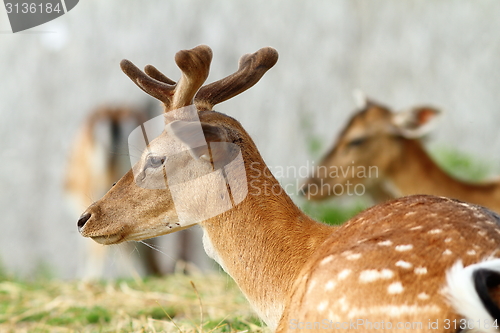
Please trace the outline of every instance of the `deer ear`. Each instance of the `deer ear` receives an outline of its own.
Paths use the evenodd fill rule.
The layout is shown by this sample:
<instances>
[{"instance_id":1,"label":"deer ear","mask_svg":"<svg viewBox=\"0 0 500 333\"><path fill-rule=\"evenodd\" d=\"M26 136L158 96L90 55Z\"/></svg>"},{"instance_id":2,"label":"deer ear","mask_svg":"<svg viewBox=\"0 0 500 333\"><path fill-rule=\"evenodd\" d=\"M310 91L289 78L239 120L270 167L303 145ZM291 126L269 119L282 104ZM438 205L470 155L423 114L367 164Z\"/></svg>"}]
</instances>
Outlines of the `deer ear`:
<instances>
[{"instance_id":1,"label":"deer ear","mask_svg":"<svg viewBox=\"0 0 500 333\"><path fill-rule=\"evenodd\" d=\"M195 159L203 160L217 164L218 161L224 159L225 151L225 147L224 143L228 141L225 129L219 126L211 125L206 123L179 121L178 120L170 123L166 126L166 131L171 135L180 141L188 147L191 154Z\"/></svg>"},{"instance_id":2,"label":"deer ear","mask_svg":"<svg viewBox=\"0 0 500 333\"><path fill-rule=\"evenodd\" d=\"M392 118L392 124L396 127L397 133L408 139L414 139L423 137L431 131L439 118L441 111L440 111L432 107L417 107L401 112L395 113Z\"/></svg>"},{"instance_id":3,"label":"deer ear","mask_svg":"<svg viewBox=\"0 0 500 333\"><path fill-rule=\"evenodd\" d=\"M361 110L366 108L368 104L368 98L366 94L360 89L355 89L352 91L352 95L357 108Z\"/></svg>"}]
</instances>

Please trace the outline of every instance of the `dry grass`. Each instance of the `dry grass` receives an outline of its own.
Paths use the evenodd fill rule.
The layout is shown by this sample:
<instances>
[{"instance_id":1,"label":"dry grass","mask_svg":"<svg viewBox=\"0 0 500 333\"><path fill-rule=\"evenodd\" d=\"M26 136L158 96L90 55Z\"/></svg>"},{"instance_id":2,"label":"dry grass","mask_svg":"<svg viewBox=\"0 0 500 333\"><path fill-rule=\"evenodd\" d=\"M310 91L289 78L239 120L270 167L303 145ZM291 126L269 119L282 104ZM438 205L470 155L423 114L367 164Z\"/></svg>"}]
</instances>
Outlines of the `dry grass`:
<instances>
[{"instance_id":1,"label":"dry grass","mask_svg":"<svg viewBox=\"0 0 500 333\"><path fill-rule=\"evenodd\" d=\"M141 280L130 280L99 282L67 282L47 280L29 282L0 277L0 332L163 332L256 332L269 331L256 316L230 277L221 273L214 273L209 275L193 274L188 275L176 274L160 278L148 278Z\"/></svg>"}]
</instances>

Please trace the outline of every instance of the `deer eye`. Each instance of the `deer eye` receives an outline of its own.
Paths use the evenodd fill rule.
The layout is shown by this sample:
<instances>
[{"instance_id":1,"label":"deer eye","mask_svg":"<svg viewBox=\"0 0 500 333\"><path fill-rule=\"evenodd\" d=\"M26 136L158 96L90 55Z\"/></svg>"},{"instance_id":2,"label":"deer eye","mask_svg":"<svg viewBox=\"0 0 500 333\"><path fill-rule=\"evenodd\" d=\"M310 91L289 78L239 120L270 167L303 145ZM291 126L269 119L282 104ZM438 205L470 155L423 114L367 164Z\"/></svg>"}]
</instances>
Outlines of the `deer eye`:
<instances>
[{"instance_id":1,"label":"deer eye","mask_svg":"<svg viewBox=\"0 0 500 333\"><path fill-rule=\"evenodd\" d=\"M163 165L166 159L166 157L162 156L152 155L148 155L146 159L146 161L144 169L151 168L157 168Z\"/></svg>"},{"instance_id":2,"label":"deer eye","mask_svg":"<svg viewBox=\"0 0 500 333\"><path fill-rule=\"evenodd\" d=\"M360 146L366 142L368 140L364 137L362 137L354 139L347 143L348 147L356 147Z\"/></svg>"}]
</instances>

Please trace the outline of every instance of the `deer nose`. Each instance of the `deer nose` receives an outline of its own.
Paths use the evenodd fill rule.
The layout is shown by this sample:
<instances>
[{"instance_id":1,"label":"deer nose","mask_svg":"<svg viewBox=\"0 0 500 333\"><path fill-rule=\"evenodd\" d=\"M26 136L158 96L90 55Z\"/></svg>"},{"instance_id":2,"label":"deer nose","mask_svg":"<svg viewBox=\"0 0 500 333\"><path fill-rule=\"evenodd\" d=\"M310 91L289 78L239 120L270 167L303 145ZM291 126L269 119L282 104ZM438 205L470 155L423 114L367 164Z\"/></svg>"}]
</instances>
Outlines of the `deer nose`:
<instances>
[{"instance_id":1,"label":"deer nose","mask_svg":"<svg viewBox=\"0 0 500 333\"><path fill-rule=\"evenodd\" d=\"M91 215L90 213L84 213L78 220L77 224L79 232L81 232L81 230L88 220L90 219Z\"/></svg>"}]
</instances>

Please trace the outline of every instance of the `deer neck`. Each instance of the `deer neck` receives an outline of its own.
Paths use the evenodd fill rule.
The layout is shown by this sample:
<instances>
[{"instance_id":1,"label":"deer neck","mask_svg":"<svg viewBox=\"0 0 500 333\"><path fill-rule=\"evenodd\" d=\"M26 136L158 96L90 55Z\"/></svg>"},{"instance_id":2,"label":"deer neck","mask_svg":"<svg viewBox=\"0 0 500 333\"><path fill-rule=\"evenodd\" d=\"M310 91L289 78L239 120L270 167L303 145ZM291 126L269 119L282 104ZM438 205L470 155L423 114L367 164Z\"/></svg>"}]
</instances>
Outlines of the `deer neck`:
<instances>
[{"instance_id":1,"label":"deer neck","mask_svg":"<svg viewBox=\"0 0 500 333\"><path fill-rule=\"evenodd\" d=\"M214 218L200 223L204 231L204 244L207 254L219 263L223 268L236 282L260 317L274 330L284 310L285 298L289 293L295 279L303 265L315 250L332 232L332 227L316 222L304 214L292 201L274 178L273 176L259 178L257 182L249 177L249 192L245 200L231 210Z\"/></svg>"},{"instance_id":2,"label":"deer neck","mask_svg":"<svg viewBox=\"0 0 500 333\"><path fill-rule=\"evenodd\" d=\"M498 201L500 198L500 188L498 183L486 183L474 184L461 181L450 176L435 163L424 149L419 141L415 140L404 140L402 148L404 152L399 160L394 163L388 175L388 179L400 194L398 195L426 194L430 194L455 198L465 201L482 205L494 210L500 211L500 205Z\"/></svg>"}]
</instances>

